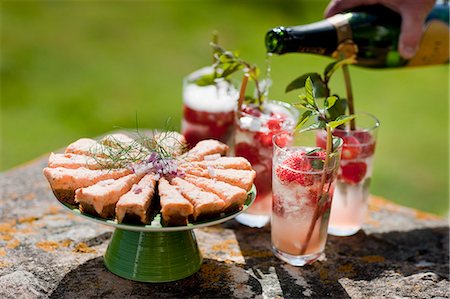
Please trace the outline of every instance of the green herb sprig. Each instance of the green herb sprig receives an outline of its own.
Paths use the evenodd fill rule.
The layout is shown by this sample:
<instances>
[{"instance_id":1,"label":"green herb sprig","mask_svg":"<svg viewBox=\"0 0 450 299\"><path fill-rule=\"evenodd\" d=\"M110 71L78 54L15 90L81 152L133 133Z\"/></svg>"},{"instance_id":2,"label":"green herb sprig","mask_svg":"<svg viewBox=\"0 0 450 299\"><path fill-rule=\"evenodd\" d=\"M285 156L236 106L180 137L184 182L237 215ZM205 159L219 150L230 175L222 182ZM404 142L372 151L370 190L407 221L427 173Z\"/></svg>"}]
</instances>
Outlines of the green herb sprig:
<instances>
[{"instance_id":1,"label":"green herb sprig","mask_svg":"<svg viewBox=\"0 0 450 299\"><path fill-rule=\"evenodd\" d=\"M327 134L326 137L326 151L325 160L323 163L323 172L321 178L321 184L319 190L322 190L318 203L315 208L312 220L309 226L306 239L302 246L300 254L304 254L308 246L317 221L320 216L320 211L323 211L323 207L329 199L329 191L331 187L331 180L325 192L323 192L326 181L327 174L326 171L328 169L332 155L332 154L339 144L333 144L332 130L355 118L355 115L340 115L333 120L332 120L326 115L336 104L338 99L337 96L327 96L324 101L324 107L320 107L314 92L314 86L313 81L309 75L305 80L304 86L305 88L305 94L300 95L300 102L293 105L306 110L300 117L296 130L301 130L301 132L316 129L325 129ZM312 117L316 121L309 125L305 128L301 129Z\"/></svg>"},{"instance_id":2,"label":"green herb sprig","mask_svg":"<svg viewBox=\"0 0 450 299\"><path fill-rule=\"evenodd\" d=\"M192 82L199 86L215 85L221 80L231 82L231 76L241 70L243 70L255 84L255 97L246 96L245 101L256 103L260 108L264 100L265 90L266 86L260 80L260 70L257 66L246 61L240 58L239 52L227 50L217 44L212 42L210 44L213 49L214 62L212 66L213 72L201 76Z\"/></svg>"},{"instance_id":3,"label":"green herb sprig","mask_svg":"<svg viewBox=\"0 0 450 299\"><path fill-rule=\"evenodd\" d=\"M335 61L326 66L322 74L315 72L306 73L298 77L288 84L285 90L286 93L296 89L306 88L307 77L311 79L312 83L311 91L306 91L314 93L314 98L324 98L325 110L321 115L321 119L330 121L335 120L340 116L345 115L350 106L353 108L353 102L334 94L330 100L331 93L329 83L334 73L340 68L356 62L355 57L351 57ZM354 114L353 109L348 114ZM347 84L346 86L347 90L349 87Z\"/></svg>"}]
</instances>

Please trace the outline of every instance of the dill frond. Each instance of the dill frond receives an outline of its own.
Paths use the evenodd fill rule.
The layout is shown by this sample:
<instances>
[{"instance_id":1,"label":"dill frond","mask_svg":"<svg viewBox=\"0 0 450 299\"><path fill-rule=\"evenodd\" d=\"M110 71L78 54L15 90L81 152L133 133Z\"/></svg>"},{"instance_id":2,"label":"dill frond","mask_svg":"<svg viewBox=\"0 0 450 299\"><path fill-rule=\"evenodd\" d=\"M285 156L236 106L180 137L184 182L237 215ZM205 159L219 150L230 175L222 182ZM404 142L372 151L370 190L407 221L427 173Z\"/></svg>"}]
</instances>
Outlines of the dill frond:
<instances>
[{"instance_id":1,"label":"dill frond","mask_svg":"<svg viewBox=\"0 0 450 299\"><path fill-rule=\"evenodd\" d=\"M106 136L100 140L92 151L92 156L101 167L106 169L125 168L129 168L136 172L144 172L148 173L152 172L160 176L173 175L178 175L182 172L178 169L179 156L187 150L187 146L184 137L179 133L172 131L154 131L149 134L144 134L137 129L134 137L119 133Z\"/></svg>"}]
</instances>

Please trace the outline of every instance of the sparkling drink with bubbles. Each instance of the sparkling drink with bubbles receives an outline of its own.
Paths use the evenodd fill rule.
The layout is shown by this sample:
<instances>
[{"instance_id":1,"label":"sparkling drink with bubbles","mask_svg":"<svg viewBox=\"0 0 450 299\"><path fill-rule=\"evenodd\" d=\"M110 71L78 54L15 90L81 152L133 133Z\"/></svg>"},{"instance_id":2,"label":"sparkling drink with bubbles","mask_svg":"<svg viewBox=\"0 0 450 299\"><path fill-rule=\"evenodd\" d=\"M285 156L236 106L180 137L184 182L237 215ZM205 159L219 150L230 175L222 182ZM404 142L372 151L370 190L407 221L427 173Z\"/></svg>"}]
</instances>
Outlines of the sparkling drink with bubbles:
<instances>
[{"instance_id":1,"label":"sparkling drink with bubbles","mask_svg":"<svg viewBox=\"0 0 450 299\"><path fill-rule=\"evenodd\" d=\"M315 145L314 136L315 132L292 133L287 139L282 135L275 135L274 140L273 171L273 206L271 222L271 228L272 250L277 257L293 265L300 266L314 262L323 252L327 238L327 231L333 192L337 174L342 140L336 138L336 147L326 159L326 151ZM319 134L326 134L324 131Z\"/></svg>"},{"instance_id":2,"label":"sparkling drink with bubbles","mask_svg":"<svg viewBox=\"0 0 450 299\"><path fill-rule=\"evenodd\" d=\"M333 135L341 137L344 143L343 145L341 159L331 212L328 232L333 235L340 236L347 236L355 234L361 227L366 217L373 166L377 133L379 122L374 116L366 113L357 114L355 121L357 126L355 130L345 129L334 129ZM324 139L317 138L317 142L321 147L325 146Z\"/></svg>"},{"instance_id":3,"label":"sparkling drink with bubbles","mask_svg":"<svg viewBox=\"0 0 450 299\"><path fill-rule=\"evenodd\" d=\"M244 157L248 159L256 173L255 183L257 194L255 201L250 208L235 219L241 223L253 227L262 227L269 222L272 209L272 152L273 154L272 140L273 136L278 133L291 133L295 126L298 118L298 111L292 106L287 103L269 100L265 100L261 109L251 105L244 105L241 111L237 112L235 134L235 155Z\"/></svg>"}]
</instances>

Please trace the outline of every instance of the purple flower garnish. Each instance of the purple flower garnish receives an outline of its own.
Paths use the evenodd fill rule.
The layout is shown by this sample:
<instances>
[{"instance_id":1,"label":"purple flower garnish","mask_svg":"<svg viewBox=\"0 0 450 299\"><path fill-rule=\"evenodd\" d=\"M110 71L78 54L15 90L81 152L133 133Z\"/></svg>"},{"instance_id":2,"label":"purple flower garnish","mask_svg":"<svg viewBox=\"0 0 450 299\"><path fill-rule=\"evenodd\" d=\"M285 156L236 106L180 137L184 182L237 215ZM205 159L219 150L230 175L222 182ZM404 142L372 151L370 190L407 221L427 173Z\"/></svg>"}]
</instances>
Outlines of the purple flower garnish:
<instances>
[{"instance_id":1,"label":"purple flower garnish","mask_svg":"<svg viewBox=\"0 0 450 299\"><path fill-rule=\"evenodd\" d=\"M155 177L157 180L162 176L179 176L181 173L178 168L178 160L171 158L165 158L161 157L158 153L152 152L148 157L148 158L141 162L132 164L129 165L129 168L137 175L149 173L154 173ZM184 172L182 174L184 177Z\"/></svg>"}]
</instances>

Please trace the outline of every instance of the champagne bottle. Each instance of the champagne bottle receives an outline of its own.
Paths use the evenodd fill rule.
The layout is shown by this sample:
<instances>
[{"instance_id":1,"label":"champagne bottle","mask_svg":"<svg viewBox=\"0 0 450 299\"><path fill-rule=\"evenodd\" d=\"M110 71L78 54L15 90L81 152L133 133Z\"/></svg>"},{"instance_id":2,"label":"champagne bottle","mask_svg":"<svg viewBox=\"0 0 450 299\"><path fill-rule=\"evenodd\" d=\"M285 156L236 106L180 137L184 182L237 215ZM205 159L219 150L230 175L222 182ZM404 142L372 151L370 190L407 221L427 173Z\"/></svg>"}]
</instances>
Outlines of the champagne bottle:
<instances>
[{"instance_id":1,"label":"champagne bottle","mask_svg":"<svg viewBox=\"0 0 450 299\"><path fill-rule=\"evenodd\" d=\"M398 51L398 39L400 34L401 16L395 12L381 5L364 6L349 12L339 14L318 22L301 26L273 28L267 32L265 41L268 52L277 54L292 53L310 53L339 58L356 55L356 65L372 68L384 68L427 65L449 63L449 3L436 4L427 17L424 26L424 31L419 48L415 56L408 60L402 58Z\"/></svg>"}]
</instances>

